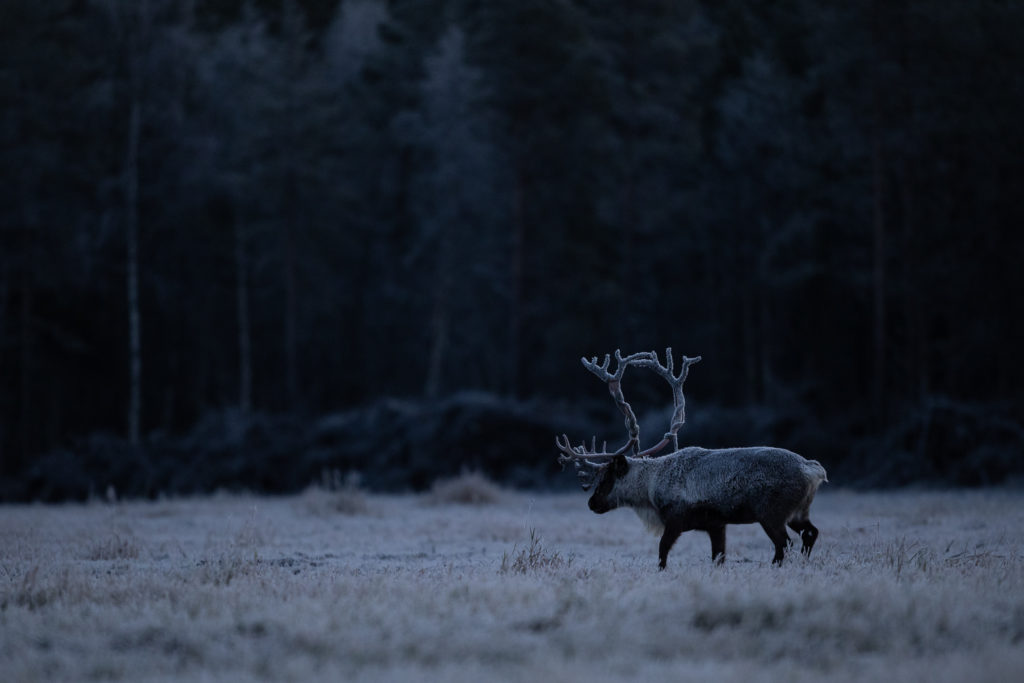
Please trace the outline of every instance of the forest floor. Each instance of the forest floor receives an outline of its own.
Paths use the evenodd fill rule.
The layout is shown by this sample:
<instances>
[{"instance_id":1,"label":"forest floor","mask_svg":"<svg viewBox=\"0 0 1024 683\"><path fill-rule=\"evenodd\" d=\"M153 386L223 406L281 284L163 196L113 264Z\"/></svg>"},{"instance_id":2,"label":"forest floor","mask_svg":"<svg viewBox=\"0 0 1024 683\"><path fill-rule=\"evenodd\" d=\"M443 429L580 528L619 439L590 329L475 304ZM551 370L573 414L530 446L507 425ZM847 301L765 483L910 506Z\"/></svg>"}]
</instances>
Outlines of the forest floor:
<instances>
[{"instance_id":1,"label":"forest floor","mask_svg":"<svg viewBox=\"0 0 1024 683\"><path fill-rule=\"evenodd\" d=\"M657 541L629 510L597 516L587 510L585 494L501 493L489 503L460 504L435 495L377 496L356 491L312 489L288 499L225 495L157 501L0 507L0 670L5 681L110 680L443 680L447 681L780 680L1012 681L1024 670L1024 492L1007 490L855 493L825 486L811 510L821 535L810 559L792 551L781 568L771 566L772 546L758 525L729 527L726 565L712 566L707 535L691 531L679 538L664 572L657 571Z\"/></svg>"}]
</instances>

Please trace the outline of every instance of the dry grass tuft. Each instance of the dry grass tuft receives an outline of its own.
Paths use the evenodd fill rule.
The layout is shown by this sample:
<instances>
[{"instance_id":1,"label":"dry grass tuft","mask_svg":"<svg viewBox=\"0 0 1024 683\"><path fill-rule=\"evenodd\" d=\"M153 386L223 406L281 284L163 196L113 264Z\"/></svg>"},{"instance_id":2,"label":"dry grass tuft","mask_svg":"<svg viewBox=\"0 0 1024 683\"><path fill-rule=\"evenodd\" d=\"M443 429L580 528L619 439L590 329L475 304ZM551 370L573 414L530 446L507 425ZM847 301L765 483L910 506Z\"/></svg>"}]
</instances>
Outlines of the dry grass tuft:
<instances>
[{"instance_id":1,"label":"dry grass tuft","mask_svg":"<svg viewBox=\"0 0 1024 683\"><path fill-rule=\"evenodd\" d=\"M307 510L320 516L325 516L337 513L348 515L360 515L369 512L368 496L361 486L361 478L358 472L350 472L343 476L339 470L323 470L320 483L308 487L302 494L301 498Z\"/></svg>"},{"instance_id":2,"label":"dry grass tuft","mask_svg":"<svg viewBox=\"0 0 1024 683\"><path fill-rule=\"evenodd\" d=\"M255 552L250 556L246 556L238 552L226 554L218 558L207 560L200 560L196 567L195 577L200 584L209 584L215 586L229 586L233 580L242 577L249 577L258 572L261 562Z\"/></svg>"},{"instance_id":3,"label":"dry grass tuft","mask_svg":"<svg viewBox=\"0 0 1024 683\"><path fill-rule=\"evenodd\" d=\"M525 574L534 572L567 569L572 565L573 556L564 557L557 551L548 551L543 548L540 538L535 529L531 528L529 534L529 545L525 548L518 550L518 546L514 546L510 554L504 552L499 570L500 574Z\"/></svg>"},{"instance_id":4,"label":"dry grass tuft","mask_svg":"<svg viewBox=\"0 0 1024 683\"><path fill-rule=\"evenodd\" d=\"M431 504L455 504L478 505L493 504L499 502L502 497L502 489L480 472L465 471L456 478L436 480L427 496L426 501Z\"/></svg>"},{"instance_id":5,"label":"dry grass tuft","mask_svg":"<svg viewBox=\"0 0 1024 683\"><path fill-rule=\"evenodd\" d=\"M115 534L111 537L94 544L86 554L86 559L96 561L105 561L137 559L140 554L140 545L134 537Z\"/></svg>"}]
</instances>

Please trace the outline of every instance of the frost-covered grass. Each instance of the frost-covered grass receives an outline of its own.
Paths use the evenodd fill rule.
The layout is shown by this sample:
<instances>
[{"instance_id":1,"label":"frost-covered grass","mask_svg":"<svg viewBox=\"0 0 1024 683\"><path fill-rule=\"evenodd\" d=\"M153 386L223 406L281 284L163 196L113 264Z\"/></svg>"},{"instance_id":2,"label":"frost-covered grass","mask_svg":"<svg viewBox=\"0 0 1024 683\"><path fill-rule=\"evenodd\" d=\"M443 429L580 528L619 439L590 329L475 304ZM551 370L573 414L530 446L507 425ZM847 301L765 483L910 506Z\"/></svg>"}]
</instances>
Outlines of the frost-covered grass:
<instances>
[{"instance_id":1,"label":"frost-covered grass","mask_svg":"<svg viewBox=\"0 0 1024 683\"><path fill-rule=\"evenodd\" d=\"M585 494L529 495L504 491L488 504L465 505L428 496L377 496L313 489L293 498L217 497L155 502L0 508L0 670L3 681L102 680L511 680L515 681L674 680L821 680L1020 681L1024 655L1024 493L1006 491L855 493L825 489L811 510L822 535L809 561L793 551L782 568L771 567L772 545L757 526L729 527L728 561L713 567L706 534L685 533L671 554L667 571L657 572L656 541L629 510L598 516L587 511Z\"/></svg>"}]
</instances>

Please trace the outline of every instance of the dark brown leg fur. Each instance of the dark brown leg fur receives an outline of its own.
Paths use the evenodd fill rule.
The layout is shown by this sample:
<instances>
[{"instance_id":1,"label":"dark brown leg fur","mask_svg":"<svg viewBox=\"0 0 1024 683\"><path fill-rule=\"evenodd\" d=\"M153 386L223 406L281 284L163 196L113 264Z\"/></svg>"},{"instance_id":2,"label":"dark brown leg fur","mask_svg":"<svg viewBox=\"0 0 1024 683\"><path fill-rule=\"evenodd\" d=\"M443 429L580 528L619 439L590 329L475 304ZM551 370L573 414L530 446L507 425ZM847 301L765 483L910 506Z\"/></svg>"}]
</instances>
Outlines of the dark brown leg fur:
<instances>
[{"instance_id":1,"label":"dark brown leg fur","mask_svg":"<svg viewBox=\"0 0 1024 683\"><path fill-rule=\"evenodd\" d=\"M664 570L666 567L667 557L671 548L683 531L683 527L677 524L666 524L664 532L659 545L659 569Z\"/></svg>"},{"instance_id":2,"label":"dark brown leg fur","mask_svg":"<svg viewBox=\"0 0 1024 683\"><path fill-rule=\"evenodd\" d=\"M784 557L785 549L789 541L789 538L784 524L775 525L771 525L761 522L761 526L772 541L775 547L775 554L771 564L781 565Z\"/></svg>"},{"instance_id":3,"label":"dark brown leg fur","mask_svg":"<svg viewBox=\"0 0 1024 683\"><path fill-rule=\"evenodd\" d=\"M799 533L802 540L802 546L801 551L804 555L809 556L816 540L818 536L818 529L808 520L802 520L798 521L793 521L789 523L790 528Z\"/></svg>"},{"instance_id":4,"label":"dark brown leg fur","mask_svg":"<svg viewBox=\"0 0 1024 683\"><path fill-rule=\"evenodd\" d=\"M714 528L706 530L711 540L711 548L712 560L717 564L723 564L725 559L725 551L726 543L725 526Z\"/></svg>"}]
</instances>

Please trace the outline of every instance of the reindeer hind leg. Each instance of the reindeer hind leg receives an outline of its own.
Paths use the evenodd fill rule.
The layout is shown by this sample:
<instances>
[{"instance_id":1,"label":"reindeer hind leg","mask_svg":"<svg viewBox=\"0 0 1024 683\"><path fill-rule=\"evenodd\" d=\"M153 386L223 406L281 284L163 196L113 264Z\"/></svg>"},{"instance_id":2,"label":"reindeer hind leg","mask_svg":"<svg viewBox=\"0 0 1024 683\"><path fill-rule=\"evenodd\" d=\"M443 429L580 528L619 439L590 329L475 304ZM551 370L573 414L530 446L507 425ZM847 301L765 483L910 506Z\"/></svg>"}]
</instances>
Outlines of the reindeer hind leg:
<instances>
[{"instance_id":1,"label":"reindeer hind leg","mask_svg":"<svg viewBox=\"0 0 1024 683\"><path fill-rule=\"evenodd\" d=\"M802 541L802 546L801 551L805 556L809 556L818 536L818 529L807 519L801 520L793 520L787 525L798 533Z\"/></svg>"},{"instance_id":2,"label":"reindeer hind leg","mask_svg":"<svg viewBox=\"0 0 1024 683\"><path fill-rule=\"evenodd\" d=\"M761 522L761 526L772 541L775 549L775 553L772 562L775 565L781 565L783 560L786 548L790 540L784 523L779 523Z\"/></svg>"}]
</instances>

